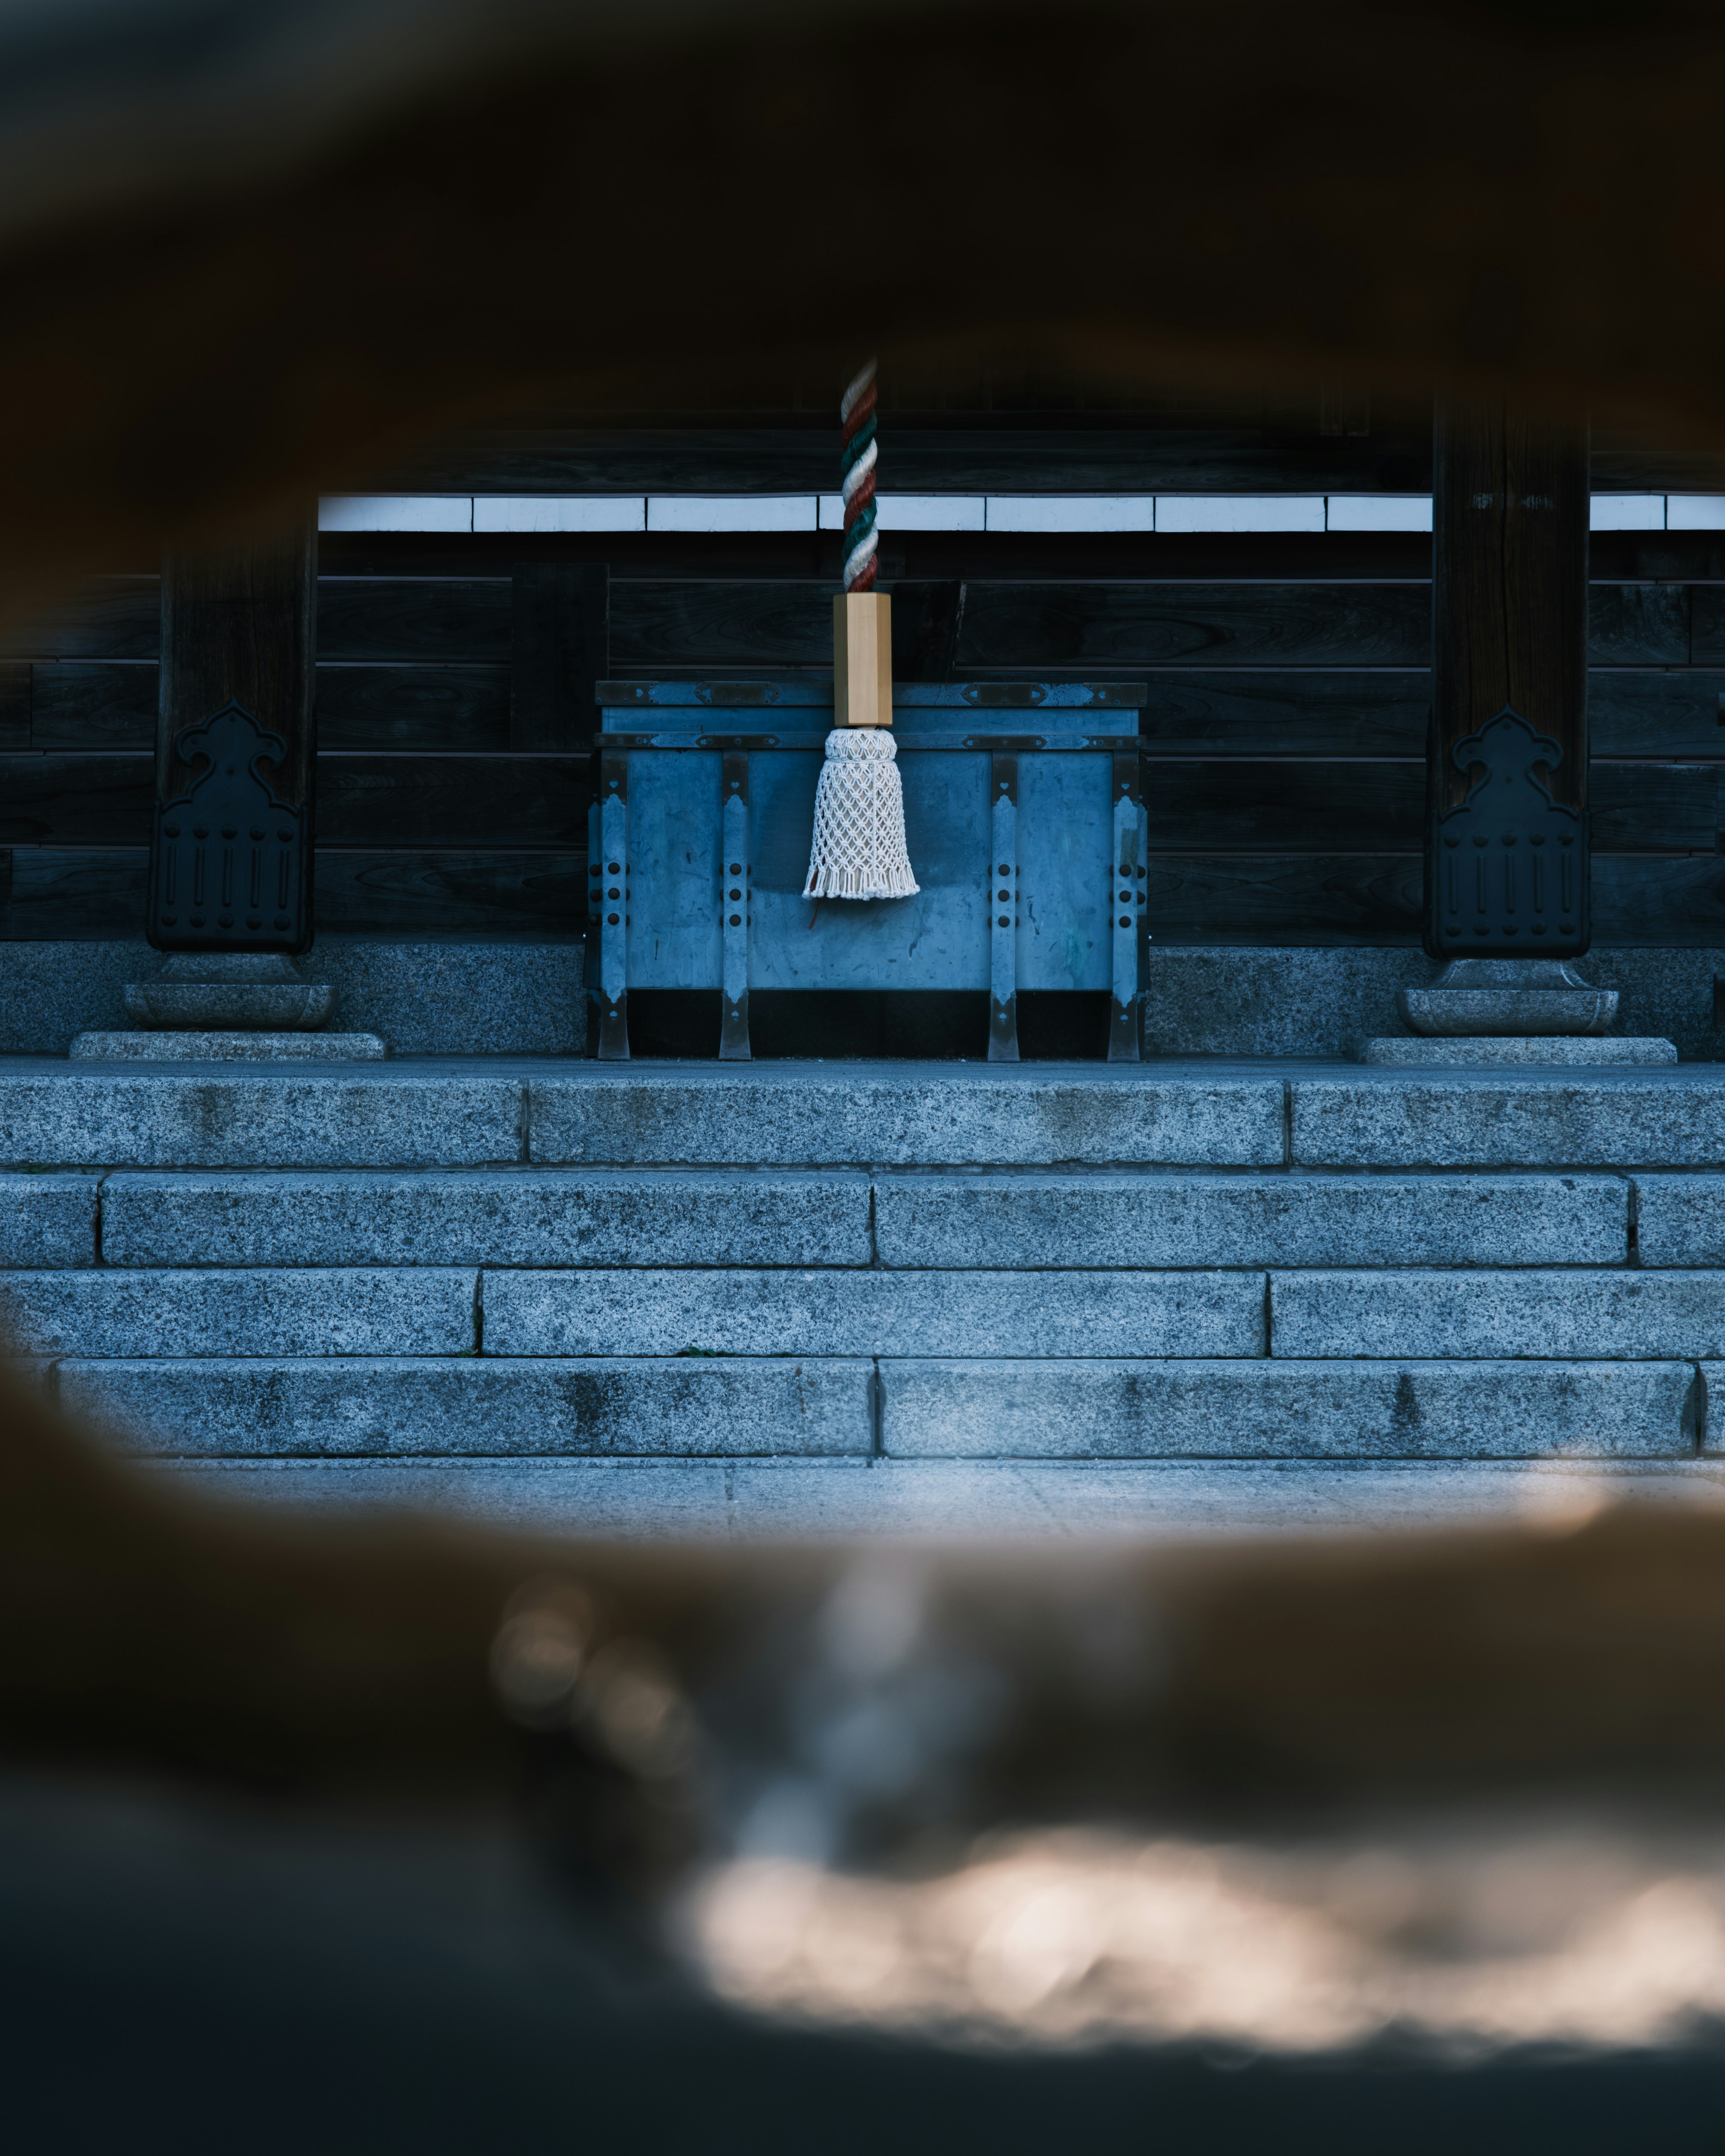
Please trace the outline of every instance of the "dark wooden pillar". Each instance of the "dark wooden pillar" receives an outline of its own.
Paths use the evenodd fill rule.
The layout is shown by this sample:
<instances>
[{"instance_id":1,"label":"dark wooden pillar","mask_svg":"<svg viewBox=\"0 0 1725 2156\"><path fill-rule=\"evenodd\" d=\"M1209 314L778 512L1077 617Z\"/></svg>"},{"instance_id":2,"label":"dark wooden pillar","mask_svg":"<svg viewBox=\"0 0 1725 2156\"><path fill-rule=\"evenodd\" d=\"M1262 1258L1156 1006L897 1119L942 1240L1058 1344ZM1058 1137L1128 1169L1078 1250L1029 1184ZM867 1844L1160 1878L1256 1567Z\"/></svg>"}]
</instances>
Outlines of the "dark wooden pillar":
<instances>
[{"instance_id":1,"label":"dark wooden pillar","mask_svg":"<svg viewBox=\"0 0 1725 2156\"><path fill-rule=\"evenodd\" d=\"M1536 419L1502 402L1440 401L1434 442L1434 698L1430 738L1425 901L1425 945L1434 958L1566 958L1584 952L1590 940L1586 688L1589 534L1589 441L1586 424Z\"/></svg>"},{"instance_id":2,"label":"dark wooden pillar","mask_svg":"<svg viewBox=\"0 0 1725 2156\"><path fill-rule=\"evenodd\" d=\"M164 560L162 586L162 653L147 936L157 948L171 952L300 953L312 942L312 861L315 737L314 681L316 557L316 521L311 515L290 535L249 543L177 550Z\"/></svg>"},{"instance_id":3,"label":"dark wooden pillar","mask_svg":"<svg viewBox=\"0 0 1725 2156\"><path fill-rule=\"evenodd\" d=\"M512 569L510 747L516 752L586 753L599 724L594 686L608 671L608 572L605 566L559 562L526 562Z\"/></svg>"}]
</instances>

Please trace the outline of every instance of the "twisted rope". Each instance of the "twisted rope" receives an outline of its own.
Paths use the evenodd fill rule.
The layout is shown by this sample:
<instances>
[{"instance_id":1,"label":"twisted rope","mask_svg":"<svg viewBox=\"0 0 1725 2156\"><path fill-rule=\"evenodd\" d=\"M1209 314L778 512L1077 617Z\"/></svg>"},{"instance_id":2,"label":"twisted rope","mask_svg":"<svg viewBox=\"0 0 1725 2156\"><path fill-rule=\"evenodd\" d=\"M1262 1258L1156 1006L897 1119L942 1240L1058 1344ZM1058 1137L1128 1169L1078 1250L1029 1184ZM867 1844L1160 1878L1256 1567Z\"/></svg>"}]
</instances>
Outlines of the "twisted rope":
<instances>
[{"instance_id":1,"label":"twisted rope","mask_svg":"<svg viewBox=\"0 0 1725 2156\"><path fill-rule=\"evenodd\" d=\"M877 572L875 490L876 460L876 362L871 357L851 382L841 399L844 585L846 592L867 592L874 588Z\"/></svg>"}]
</instances>

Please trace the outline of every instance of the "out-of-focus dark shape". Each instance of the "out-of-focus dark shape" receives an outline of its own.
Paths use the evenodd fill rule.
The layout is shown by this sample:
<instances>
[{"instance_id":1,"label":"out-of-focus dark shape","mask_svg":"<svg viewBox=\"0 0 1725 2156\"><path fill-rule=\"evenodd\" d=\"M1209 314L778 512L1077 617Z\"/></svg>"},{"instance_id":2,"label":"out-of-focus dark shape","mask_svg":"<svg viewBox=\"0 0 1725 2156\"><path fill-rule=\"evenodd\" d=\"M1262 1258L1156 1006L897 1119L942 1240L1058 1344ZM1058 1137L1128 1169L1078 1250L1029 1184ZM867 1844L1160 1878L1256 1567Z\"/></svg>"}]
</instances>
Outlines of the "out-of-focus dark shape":
<instances>
[{"instance_id":1,"label":"out-of-focus dark shape","mask_svg":"<svg viewBox=\"0 0 1725 2156\"><path fill-rule=\"evenodd\" d=\"M64 578L346 482L459 419L599 394L624 377L759 382L800 352L841 362L862 304L888 350L1007 332L1061 361L1150 382L1260 383L1363 373L1388 389L1491 384L1694 445L1725 439L1716 377L1725 324L1724 218L1715 148L1725 53L1715 11L1683 0L1603 0L1571 9L1510 0L1388 8L1340 0L1297 10L1263 0L1196 8L1123 0L879 6L870 17L870 162L860 172L844 124L856 59L852 17L833 0L132 0L0 11L0 558L9 605Z\"/></svg>"}]
</instances>

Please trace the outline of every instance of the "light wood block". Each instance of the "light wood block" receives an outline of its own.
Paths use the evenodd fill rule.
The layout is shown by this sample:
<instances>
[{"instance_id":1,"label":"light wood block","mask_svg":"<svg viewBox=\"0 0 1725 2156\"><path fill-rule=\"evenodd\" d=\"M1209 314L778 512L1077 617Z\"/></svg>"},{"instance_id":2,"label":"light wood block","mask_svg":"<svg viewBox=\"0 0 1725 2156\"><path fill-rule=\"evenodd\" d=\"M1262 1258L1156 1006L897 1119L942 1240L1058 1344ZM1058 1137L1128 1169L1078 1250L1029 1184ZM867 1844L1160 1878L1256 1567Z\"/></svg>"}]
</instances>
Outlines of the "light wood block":
<instances>
[{"instance_id":1,"label":"light wood block","mask_svg":"<svg viewBox=\"0 0 1725 2156\"><path fill-rule=\"evenodd\" d=\"M840 594L834 599L834 724L838 726L891 726L892 722L892 691L891 599L888 594L872 593Z\"/></svg>"}]
</instances>

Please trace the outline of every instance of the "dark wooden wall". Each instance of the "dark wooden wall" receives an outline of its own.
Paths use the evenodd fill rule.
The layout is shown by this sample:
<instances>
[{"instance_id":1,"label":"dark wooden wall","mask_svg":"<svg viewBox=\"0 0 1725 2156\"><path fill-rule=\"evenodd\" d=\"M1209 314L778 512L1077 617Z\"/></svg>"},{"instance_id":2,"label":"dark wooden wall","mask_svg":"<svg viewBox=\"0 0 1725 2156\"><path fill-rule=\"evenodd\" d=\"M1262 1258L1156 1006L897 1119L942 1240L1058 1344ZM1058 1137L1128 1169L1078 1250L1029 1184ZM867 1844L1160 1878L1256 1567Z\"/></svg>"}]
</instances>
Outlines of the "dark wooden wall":
<instances>
[{"instance_id":1,"label":"dark wooden wall","mask_svg":"<svg viewBox=\"0 0 1725 2156\"><path fill-rule=\"evenodd\" d=\"M882 536L901 675L1143 679L1153 930L1162 942L1417 943L1430 614L1430 542L1415 536L1062 536L886 534ZM326 536L319 591L316 922L323 932L570 938L583 934L591 678L826 668L837 534L562 538ZM1720 786L1725 757L1725 534L1596 534L1590 624L1596 940L1725 946ZM11 939L102 937L140 932L151 793L158 601L154 577L113 575L16 640L0 664L0 934ZM1325 428L1122 427L1108 417L1057 429L910 424L882 451L883 487L1198 485L1238 491L1430 483L1430 429L1346 434ZM575 430L470 441L413 485L533 490L822 486L830 479L831 430L806 417L776 430L777 464L744 428ZM1696 485L1721 475L1595 444L1595 486ZM593 572L609 565L608 625Z\"/></svg>"}]
</instances>

